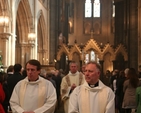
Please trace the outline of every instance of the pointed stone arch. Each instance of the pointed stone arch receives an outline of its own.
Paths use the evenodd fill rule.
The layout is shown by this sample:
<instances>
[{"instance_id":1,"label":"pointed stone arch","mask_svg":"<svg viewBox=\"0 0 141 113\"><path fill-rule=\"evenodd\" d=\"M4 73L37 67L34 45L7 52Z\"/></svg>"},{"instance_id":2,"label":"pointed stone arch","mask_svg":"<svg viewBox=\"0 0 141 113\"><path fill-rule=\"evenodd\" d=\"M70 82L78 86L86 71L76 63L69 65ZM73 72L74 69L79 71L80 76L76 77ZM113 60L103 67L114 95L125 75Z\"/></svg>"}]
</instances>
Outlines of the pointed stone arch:
<instances>
[{"instance_id":1,"label":"pointed stone arch","mask_svg":"<svg viewBox=\"0 0 141 113\"><path fill-rule=\"evenodd\" d=\"M111 60L115 60L115 53L113 47L110 47L112 46L108 43L109 44L106 44L104 48L102 54L103 52L103 56L108 53L112 54L111 55Z\"/></svg>"},{"instance_id":2,"label":"pointed stone arch","mask_svg":"<svg viewBox=\"0 0 141 113\"><path fill-rule=\"evenodd\" d=\"M127 52L126 53L126 49L121 43L120 45L116 47L116 49L111 45L108 43L104 45L101 45L97 44L97 43L94 39L90 39L85 45L78 45L77 43L74 45L66 45L64 44L60 45L60 49L58 49L57 57L57 61L61 60L60 59L61 54L64 53L67 55L69 55L69 61L73 60L73 57L74 53L78 53L78 56L80 56L80 59L79 59L81 63L82 66L83 63L85 58L84 58L88 53L89 55L91 51L94 51L96 56L95 55L95 60L100 62L103 67L104 74L105 73L107 69L108 70L113 71L114 68L118 68L117 61L116 63L117 57L115 56L120 55L122 59L122 55L123 57L124 55L124 61L122 60L122 64L126 64L125 65L121 65L122 67L126 67L128 59Z\"/></svg>"},{"instance_id":3,"label":"pointed stone arch","mask_svg":"<svg viewBox=\"0 0 141 113\"><path fill-rule=\"evenodd\" d=\"M32 18L33 17L31 11L30 6L28 0L21 0L18 7L17 11L16 24L17 24L16 26L19 33L20 38L19 36L18 39L19 37L19 43L28 42L28 34L30 31L31 27L33 27L33 23Z\"/></svg>"},{"instance_id":4,"label":"pointed stone arch","mask_svg":"<svg viewBox=\"0 0 141 113\"><path fill-rule=\"evenodd\" d=\"M67 48L65 44L62 44L62 45L58 51L57 54L57 61L59 61L61 57L61 56L63 53L67 55L65 56L68 56L68 59L70 59L69 56L69 51L68 46Z\"/></svg>"},{"instance_id":5,"label":"pointed stone arch","mask_svg":"<svg viewBox=\"0 0 141 113\"><path fill-rule=\"evenodd\" d=\"M69 56L69 60L72 60L73 58L74 53L78 53L80 58L81 58L80 54L81 56L81 52L80 49L77 44L75 44L70 50Z\"/></svg>"},{"instance_id":6,"label":"pointed stone arch","mask_svg":"<svg viewBox=\"0 0 141 113\"><path fill-rule=\"evenodd\" d=\"M125 47L121 44L119 44L115 50L115 54L118 55L118 53L120 53L124 56L124 60L127 61L128 61L127 51L126 51Z\"/></svg>"},{"instance_id":7,"label":"pointed stone arch","mask_svg":"<svg viewBox=\"0 0 141 113\"><path fill-rule=\"evenodd\" d=\"M40 9L39 14L40 12L39 16L40 15L38 19L38 26L40 26L40 29L42 33L42 38L41 36L42 40L43 48L47 47L45 46L47 41L45 41L46 39L47 34L46 31L46 25L44 16L42 11ZM39 29L38 30L39 32ZM39 35L38 34L38 36L39 36Z\"/></svg>"},{"instance_id":8,"label":"pointed stone arch","mask_svg":"<svg viewBox=\"0 0 141 113\"><path fill-rule=\"evenodd\" d=\"M88 49L93 49L95 52L100 53L101 51L101 50L97 43L94 39L90 39L86 44L85 48L83 49L86 51L90 50Z\"/></svg>"},{"instance_id":9,"label":"pointed stone arch","mask_svg":"<svg viewBox=\"0 0 141 113\"><path fill-rule=\"evenodd\" d=\"M16 36L17 34L16 41L16 50L15 55L16 53L15 57L16 55L15 59L17 59L14 61L18 62L22 62L21 63L23 66L30 57L29 52L30 54L30 51L28 45L28 32L29 34L32 27L33 29L33 22L32 20L33 18L28 0L20 0L22 1L17 1L19 2L18 5L17 9L16 22Z\"/></svg>"},{"instance_id":10,"label":"pointed stone arch","mask_svg":"<svg viewBox=\"0 0 141 113\"><path fill-rule=\"evenodd\" d=\"M47 56L47 52L48 50L47 49L48 45L46 40L48 40L47 37L46 29L47 31L46 26L44 15L42 10L39 10L38 14L37 15L38 22L37 23L37 41L38 45L37 43L38 47L38 58L42 65L43 64L44 64L45 61L43 60L47 59L46 56Z\"/></svg>"},{"instance_id":11,"label":"pointed stone arch","mask_svg":"<svg viewBox=\"0 0 141 113\"><path fill-rule=\"evenodd\" d=\"M100 46L99 46L95 40L91 38L86 44L84 48L85 53L89 53L90 51L94 51L94 52L99 60L103 59L103 54L102 54Z\"/></svg>"},{"instance_id":12,"label":"pointed stone arch","mask_svg":"<svg viewBox=\"0 0 141 113\"><path fill-rule=\"evenodd\" d=\"M107 51L104 55L103 58L103 62L104 60L103 65L103 71L105 75L106 73L106 71L109 70L110 72L113 71L113 62L112 53Z\"/></svg>"}]
</instances>

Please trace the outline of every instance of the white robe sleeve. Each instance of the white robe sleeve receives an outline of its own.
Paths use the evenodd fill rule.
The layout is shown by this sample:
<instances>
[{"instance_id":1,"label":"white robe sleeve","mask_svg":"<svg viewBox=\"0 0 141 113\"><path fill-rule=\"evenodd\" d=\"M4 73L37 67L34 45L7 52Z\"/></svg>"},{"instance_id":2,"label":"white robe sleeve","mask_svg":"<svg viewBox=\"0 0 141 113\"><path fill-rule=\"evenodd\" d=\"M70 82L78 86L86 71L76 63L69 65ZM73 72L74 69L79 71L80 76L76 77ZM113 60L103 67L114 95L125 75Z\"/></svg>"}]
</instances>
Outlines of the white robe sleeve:
<instances>
[{"instance_id":1,"label":"white robe sleeve","mask_svg":"<svg viewBox=\"0 0 141 113\"><path fill-rule=\"evenodd\" d=\"M63 77L61 84L61 91L60 91L62 98L62 100L68 99L70 95L70 93L71 87L69 87L67 81L66 82L66 77Z\"/></svg>"},{"instance_id":2,"label":"white robe sleeve","mask_svg":"<svg viewBox=\"0 0 141 113\"><path fill-rule=\"evenodd\" d=\"M108 100L107 99L108 103L107 101L106 112L104 113L114 113L115 111L115 95L111 89L109 89Z\"/></svg>"},{"instance_id":3,"label":"white robe sleeve","mask_svg":"<svg viewBox=\"0 0 141 113\"><path fill-rule=\"evenodd\" d=\"M71 93L69 101L69 108L68 113L79 113L80 111L79 112L78 101L79 97L78 96L79 92L78 94L79 90L79 87L78 87L74 89L73 93Z\"/></svg>"},{"instance_id":4,"label":"white robe sleeve","mask_svg":"<svg viewBox=\"0 0 141 113\"><path fill-rule=\"evenodd\" d=\"M20 106L20 102L18 94L19 86L20 88L20 83L18 83L15 87L11 96L10 100L10 104L12 111L12 113L20 113L24 112L24 109Z\"/></svg>"}]
</instances>

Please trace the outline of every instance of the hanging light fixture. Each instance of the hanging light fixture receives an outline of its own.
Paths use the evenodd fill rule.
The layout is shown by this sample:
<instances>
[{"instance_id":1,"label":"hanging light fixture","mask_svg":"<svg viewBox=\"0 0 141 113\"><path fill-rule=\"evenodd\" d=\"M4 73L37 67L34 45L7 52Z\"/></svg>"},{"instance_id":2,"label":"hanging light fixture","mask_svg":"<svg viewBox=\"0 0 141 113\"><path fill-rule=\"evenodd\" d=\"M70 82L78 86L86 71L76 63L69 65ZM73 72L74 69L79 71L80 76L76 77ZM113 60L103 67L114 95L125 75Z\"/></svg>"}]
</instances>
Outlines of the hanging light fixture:
<instances>
[{"instance_id":1,"label":"hanging light fixture","mask_svg":"<svg viewBox=\"0 0 141 113\"><path fill-rule=\"evenodd\" d=\"M8 26L9 21L9 17L4 15L2 16L0 16L0 25L4 26Z\"/></svg>"},{"instance_id":2,"label":"hanging light fixture","mask_svg":"<svg viewBox=\"0 0 141 113\"><path fill-rule=\"evenodd\" d=\"M4 1L4 6L1 11L0 14L0 26L8 26L9 24L9 17L7 13L6 6L6 0L4 0L5 2Z\"/></svg>"},{"instance_id":3,"label":"hanging light fixture","mask_svg":"<svg viewBox=\"0 0 141 113\"><path fill-rule=\"evenodd\" d=\"M35 33L29 33L28 36L28 41L30 44L34 44L35 42L35 37L36 37Z\"/></svg>"}]
</instances>

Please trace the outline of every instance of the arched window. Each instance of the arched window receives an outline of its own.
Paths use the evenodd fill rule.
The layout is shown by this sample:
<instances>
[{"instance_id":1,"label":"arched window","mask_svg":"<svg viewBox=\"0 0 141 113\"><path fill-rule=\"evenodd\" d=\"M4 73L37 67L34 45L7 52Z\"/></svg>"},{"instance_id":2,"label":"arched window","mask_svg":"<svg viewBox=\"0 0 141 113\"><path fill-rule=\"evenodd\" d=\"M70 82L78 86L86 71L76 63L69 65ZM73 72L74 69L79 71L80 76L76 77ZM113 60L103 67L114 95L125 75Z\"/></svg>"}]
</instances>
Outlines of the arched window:
<instances>
[{"instance_id":1,"label":"arched window","mask_svg":"<svg viewBox=\"0 0 141 113\"><path fill-rule=\"evenodd\" d=\"M90 53L91 58L90 56L91 61L95 61L95 53L96 52L92 51Z\"/></svg>"},{"instance_id":2,"label":"arched window","mask_svg":"<svg viewBox=\"0 0 141 113\"><path fill-rule=\"evenodd\" d=\"M113 10L112 17L115 17L115 9L114 0L113 1Z\"/></svg>"},{"instance_id":3,"label":"arched window","mask_svg":"<svg viewBox=\"0 0 141 113\"><path fill-rule=\"evenodd\" d=\"M93 13L94 17L100 17L100 1L98 0L94 0L94 10L93 12L94 14Z\"/></svg>"},{"instance_id":4,"label":"arched window","mask_svg":"<svg viewBox=\"0 0 141 113\"><path fill-rule=\"evenodd\" d=\"M89 62L89 54L86 54L85 57L85 61L84 59L85 63L87 63Z\"/></svg>"},{"instance_id":5,"label":"arched window","mask_svg":"<svg viewBox=\"0 0 141 113\"><path fill-rule=\"evenodd\" d=\"M91 0L86 0L85 5L85 17L91 17L92 11L91 4Z\"/></svg>"},{"instance_id":6,"label":"arched window","mask_svg":"<svg viewBox=\"0 0 141 113\"><path fill-rule=\"evenodd\" d=\"M101 17L100 16L100 0L94 0L93 4L91 1L91 0L86 0L85 3L85 18L87 18L92 17L92 11L93 13L93 17ZM92 10L92 8L93 8L93 9Z\"/></svg>"},{"instance_id":7,"label":"arched window","mask_svg":"<svg viewBox=\"0 0 141 113\"><path fill-rule=\"evenodd\" d=\"M90 51L86 54L85 53L85 57L84 62L87 63L90 61L94 61L99 62L99 59L97 54L94 54L96 53L92 50Z\"/></svg>"},{"instance_id":8,"label":"arched window","mask_svg":"<svg viewBox=\"0 0 141 113\"><path fill-rule=\"evenodd\" d=\"M84 17L84 22L83 27L84 25L83 30L84 34L91 34L93 31L94 36L95 34L97 35L101 34L101 28L102 24L101 23L101 18L102 20L101 16L100 11L101 13L100 9L101 11L101 5L100 0L85 0L85 6L84 4L85 8L84 6L85 11L84 14L85 12Z\"/></svg>"}]
</instances>

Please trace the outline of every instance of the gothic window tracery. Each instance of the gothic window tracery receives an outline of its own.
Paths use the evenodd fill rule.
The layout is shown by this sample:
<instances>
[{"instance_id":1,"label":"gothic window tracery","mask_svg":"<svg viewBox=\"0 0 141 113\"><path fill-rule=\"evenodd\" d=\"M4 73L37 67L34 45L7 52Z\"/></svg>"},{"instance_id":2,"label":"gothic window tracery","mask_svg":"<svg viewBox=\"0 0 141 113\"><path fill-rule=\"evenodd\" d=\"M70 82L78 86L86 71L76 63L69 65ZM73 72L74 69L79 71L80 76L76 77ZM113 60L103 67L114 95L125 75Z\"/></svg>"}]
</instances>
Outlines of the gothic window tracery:
<instances>
[{"instance_id":1,"label":"gothic window tracery","mask_svg":"<svg viewBox=\"0 0 141 113\"><path fill-rule=\"evenodd\" d=\"M87 63L90 61L94 61L99 62L99 60L98 55L93 51L95 50L90 50L89 52L85 54L85 57L84 62Z\"/></svg>"},{"instance_id":2,"label":"gothic window tracery","mask_svg":"<svg viewBox=\"0 0 141 113\"><path fill-rule=\"evenodd\" d=\"M92 31L93 33L94 34L100 34L101 32L101 16L100 11L101 13L101 7L100 7L101 5L100 0L85 0L85 5L84 10L85 8L84 17L84 22L83 26L84 24L83 30L84 28L84 34L91 34Z\"/></svg>"},{"instance_id":3,"label":"gothic window tracery","mask_svg":"<svg viewBox=\"0 0 141 113\"><path fill-rule=\"evenodd\" d=\"M94 17L100 17L100 1L98 0L94 0Z\"/></svg>"},{"instance_id":4,"label":"gothic window tracery","mask_svg":"<svg viewBox=\"0 0 141 113\"><path fill-rule=\"evenodd\" d=\"M91 0L86 0L85 5L85 17L91 17L92 11L91 4Z\"/></svg>"},{"instance_id":5,"label":"gothic window tracery","mask_svg":"<svg viewBox=\"0 0 141 113\"><path fill-rule=\"evenodd\" d=\"M93 4L91 1L92 0L86 0L85 3L85 18L86 18L90 17L88 18L92 17L92 11L93 13L93 17L100 17L100 0L94 0Z\"/></svg>"}]
</instances>

